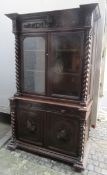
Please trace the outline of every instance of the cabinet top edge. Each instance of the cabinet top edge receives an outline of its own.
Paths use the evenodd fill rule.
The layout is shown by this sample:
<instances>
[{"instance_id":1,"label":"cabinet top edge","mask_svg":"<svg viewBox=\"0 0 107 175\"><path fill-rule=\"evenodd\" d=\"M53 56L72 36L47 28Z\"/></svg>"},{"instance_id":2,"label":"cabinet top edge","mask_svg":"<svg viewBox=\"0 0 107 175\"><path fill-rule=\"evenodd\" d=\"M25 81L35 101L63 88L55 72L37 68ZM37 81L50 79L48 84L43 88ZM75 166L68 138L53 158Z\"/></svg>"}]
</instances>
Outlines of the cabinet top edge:
<instances>
[{"instance_id":1,"label":"cabinet top edge","mask_svg":"<svg viewBox=\"0 0 107 175\"><path fill-rule=\"evenodd\" d=\"M72 12L76 12L80 10L81 11L85 11L91 13L95 10L95 14L97 17L98 18L100 17L100 13L99 4L97 3L93 3L91 4L85 4L81 5L77 8L63 9L57 10L47 11L43 11L31 13L25 13L21 14L17 13L13 13L5 14L6 16L12 20L14 20L18 18L24 19L28 19L32 17L35 17L37 15L50 15L54 13L62 13L66 12L64 13L68 12L68 13L72 11Z\"/></svg>"}]
</instances>

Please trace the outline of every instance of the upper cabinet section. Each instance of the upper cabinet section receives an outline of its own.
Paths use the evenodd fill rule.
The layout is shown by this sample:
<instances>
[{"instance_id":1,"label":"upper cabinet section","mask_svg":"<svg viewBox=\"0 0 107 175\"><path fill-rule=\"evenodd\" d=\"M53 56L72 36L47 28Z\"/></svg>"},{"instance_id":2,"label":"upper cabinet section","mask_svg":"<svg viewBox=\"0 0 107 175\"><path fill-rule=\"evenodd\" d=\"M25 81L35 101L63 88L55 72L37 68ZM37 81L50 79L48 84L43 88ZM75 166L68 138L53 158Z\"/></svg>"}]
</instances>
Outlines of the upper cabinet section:
<instances>
[{"instance_id":1,"label":"upper cabinet section","mask_svg":"<svg viewBox=\"0 0 107 175\"><path fill-rule=\"evenodd\" d=\"M43 12L28 14L17 14L15 13L11 14L7 14L7 16L13 20L13 32L16 33L16 32L25 33L45 31L49 31L57 29L62 30L71 30L71 29L84 27L86 28L91 26L93 22L93 20L96 20L99 16L98 4L92 4L88 5L81 5L80 8L71 9L65 10L53 11ZM94 12L94 13L91 12L95 11Z\"/></svg>"},{"instance_id":2,"label":"upper cabinet section","mask_svg":"<svg viewBox=\"0 0 107 175\"><path fill-rule=\"evenodd\" d=\"M34 96L39 98L50 99L60 99L62 98L67 101L72 100L77 102L80 101L85 105L91 98L91 90L92 81L91 66L93 58L92 53L93 36L94 38L93 31L95 22L100 16L99 11L98 4L89 4L87 5L81 5L80 8L70 9L64 10L43 12L27 14L17 14L15 13L6 15L12 20L13 24L13 33L15 34L15 38L16 70L16 75L17 95Z\"/></svg>"}]
</instances>

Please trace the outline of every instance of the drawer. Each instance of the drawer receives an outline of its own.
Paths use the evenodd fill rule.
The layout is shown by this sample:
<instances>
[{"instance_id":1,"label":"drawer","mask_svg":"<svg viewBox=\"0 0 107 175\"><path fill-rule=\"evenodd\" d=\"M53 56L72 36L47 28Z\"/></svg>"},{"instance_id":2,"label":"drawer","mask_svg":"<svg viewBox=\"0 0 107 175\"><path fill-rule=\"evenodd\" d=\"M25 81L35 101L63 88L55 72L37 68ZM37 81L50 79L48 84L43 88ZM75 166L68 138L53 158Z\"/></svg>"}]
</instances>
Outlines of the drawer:
<instances>
[{"instance_id":1,"label":"drawer","mask_svg":"<svg viewBox=\"0 0 107 175\"><path fill-rule=\"evenodd\" d=\"M46 133L47 147L52 150L53 150L66 154L70 155L77 156L78 151L79 139L79 120L75 119L75 117L73 118L70 117L65 115L50 113L51 112L47 113L47 119L46 123L47 123L46 129L47 127Z\"/></svg>"},{"instance_id":2,"label":"drawer","mask_svg":"<svg viewBox=\"0 0 107 175\"><path fill-rule=\"evenodd\" d=\"M37 110L34 112L28 111L30 112L23 110L18 110L17 113L17 138L24 141L24 140L31 143L38 145L42 145L43 143L43 119L45 115L45 113L41 111Z\"/></svg>"},{"instance_id":3,"label":"drawer","mask_svg":"<svg viewBox=\"0 0 107 175\"><path fill-rule=\"evenodd\" d=\"M72 108L59 105L54 105L47 103L49 104L44 103L40 103L27 101L18 101L18 108L28 110L40 110L50 112L65 114L69 114L67 115L72 114L76 114L74 113L79 114L79 110L78 112L76 108Z\"/></svg>"},{"instance_id":4,"label":"drawer","mask_svg":"<svg viewBox=\"0 0 107 175\"><path fill-rule=\"evenodd\" d=\"M33 102L27 101L18 101L17 104L18 108L25 109L29 109L27 110L34 109L32 110L41 109L45 109L45 105L43 105L40 103Z\"/></svg>"}]
</instances>

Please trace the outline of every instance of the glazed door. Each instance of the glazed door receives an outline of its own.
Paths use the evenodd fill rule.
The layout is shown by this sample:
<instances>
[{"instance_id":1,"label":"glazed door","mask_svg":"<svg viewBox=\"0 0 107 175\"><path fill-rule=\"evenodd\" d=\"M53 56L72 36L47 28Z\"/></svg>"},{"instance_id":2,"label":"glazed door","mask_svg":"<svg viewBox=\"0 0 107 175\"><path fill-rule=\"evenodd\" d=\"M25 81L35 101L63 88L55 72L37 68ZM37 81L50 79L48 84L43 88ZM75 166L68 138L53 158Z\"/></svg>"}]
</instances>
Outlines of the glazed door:
<instances>
[{"instance_id":1,"label":"glazed door","mask_svg":"<svg viewBox=\"0 0 107 175\"><path fill-rule=\"evenodd\" d=\"M83 36L83 32L55 32L57 33L53 33L51 39L51 52L52 54L51 61L49 69L49 84L50 92L51 96L61 97L68 98L80 98L81 88L81 76L82 58L82 54Z\"/></svg>"},{"instance_id":2,"label":"glazed door","mask_svg":"<svg viewBox=\"0 0 107 175\"><path fill-rule=\"evenodd\" d=\"M23 91L29 93L33 93L43 95L45 95L46 91L46 84L45 80L46 76L46 62L45 64L46 58L47 49L46 46L47 44L46 39L46 35L38 35L34 36L30 35L32 36L28 36L23 39Z\"/></svg>"}]
</instances>

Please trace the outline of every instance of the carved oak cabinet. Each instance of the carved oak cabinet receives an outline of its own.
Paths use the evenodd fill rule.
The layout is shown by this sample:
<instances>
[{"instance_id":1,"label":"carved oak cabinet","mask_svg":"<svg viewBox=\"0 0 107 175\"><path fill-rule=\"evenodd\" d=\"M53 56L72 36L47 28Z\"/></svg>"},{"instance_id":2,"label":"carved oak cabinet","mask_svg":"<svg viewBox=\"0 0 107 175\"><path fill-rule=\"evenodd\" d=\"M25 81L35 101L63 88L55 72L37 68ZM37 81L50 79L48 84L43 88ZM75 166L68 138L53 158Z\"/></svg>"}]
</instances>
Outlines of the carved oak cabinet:
<instances>
[{"instance_id":1,"label":"carved oak cabinet","mask_svg":"<svg viewBox=\"0 0 107 175\"><path fill-rule=\"evenodd\" d=\"M94 38L94 34L93 30L95 21L99 19L99 9L97 4L90 4L88 5L83 5L79 8L55 11L43 12L28 14L20 14L14 13L6 15L13 21L13 32L15 36L16 73L16 81L17 93L10 99L12 132L12 138L11 142L8 146L9 148L14 149L18 147L38 154L56 159L72 164L76 168L83 169L86 155L88 135L90 124L90 117L92 105L92 80L93 82L91 66L94 62L92 55Z\"/></svg>"}]
</instances>

